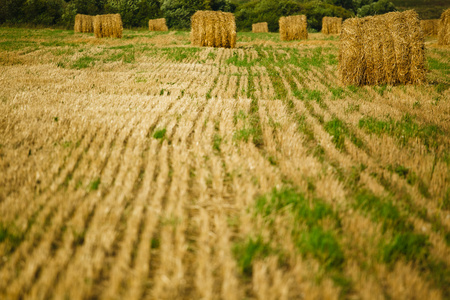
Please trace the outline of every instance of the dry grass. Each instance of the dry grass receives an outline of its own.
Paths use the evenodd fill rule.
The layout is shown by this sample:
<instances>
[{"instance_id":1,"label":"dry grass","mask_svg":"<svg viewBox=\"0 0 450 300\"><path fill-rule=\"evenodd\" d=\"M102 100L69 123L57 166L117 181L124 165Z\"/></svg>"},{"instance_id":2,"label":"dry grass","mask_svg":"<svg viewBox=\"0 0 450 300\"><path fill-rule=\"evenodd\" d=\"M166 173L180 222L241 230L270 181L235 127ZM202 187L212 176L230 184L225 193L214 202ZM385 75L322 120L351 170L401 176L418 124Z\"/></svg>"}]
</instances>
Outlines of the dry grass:
<instances>
[{"instance_id":1,"label":"dry grass","mask_svg":"<svg viewBox=\"0 0 450 300\"><path fill-rule=\"evenodd\" d=\"M308 38L307 25L307 19L305 15L298 15L294 16L282 17L279 20L279 25L280 37L282 41L286 41L306 39Z\"/></svg>"},{"instance_id":2,"label":"dry grass","mask_svg":"<svg viewBox=\"0 0 450 300\"><path fill-rule=\"evenodd\" d=\"M75 33L79 32L84 33L92 33L94 32L94 28L93 23L94 16L79 14L78 13L75 17L75 21L74 30Z\"/></svg>"},{"instance_id":3,"label":"dry grass","mask_svg":"<svg viewBox=\"0 0 450 300\"><path fill-rule=\"evenodd\" d=\"M110 37L115 38L122 38L123 27L121 18L120 14L109 14L107 15L98 15L94 17L93 25L94 29L94 33L96 38Z\"/></svg>"},{"instance_id":4,"label":"dry grass","mask_svg":"<svg viewBox=\"0 0 450 300\"><path fill-rule=\"evenodd\" d=\"M341 35L341 44L339 54L339 71L341 82L345 85L373 85L388 84L392 85L399 84L422 84L425 80L425 61L424 38L417 13L412 11L390 13L379 16L347 19L344 23Z\"/></svg>"},{"instance_id":5,"label":"dry grass","mask_svg":"<svg viewBox=\"0 0 450 300\"><path fill-rule=\"evenodd\" d=\"M234 48L236 44L236 29L235 18L232 13L226 13L218 11L197 11L191 18L191 41L194 46L220 47L227 48Z\"/></svg>"},{"instance_id":6,"label":"dry grass","mask_svg":"<svg viewBox=\"0 0 450 300\"><path fill-rule=\"evenodd\" d=\"M161 18L157 19L153 19L149 20L149 30L152 31L168 31L168 28L166 24L166 19L164 18Z\"/></svg>"},{"instance_id":7,"label":"dry grass","mask_svg":"<svg viewBox=\"0 0 450 300\"><path fill-rule=\"evenodd\" d=\"M441 45L450 45L450 9L448 9L442 13L439 23L438 36L438 44Z\"/></svg>"},{"instance_id":8,"label":"dry grass","mask_svg":"<svg viewBox=\"0 0 450 300\"><path fill-rule=\"evenodd\" d=\"M450 50L428 42L426 54L434 84L425 85L341 87L337 62L338 42L320 33L311 33L309 41L297 43L280 42L277 34L239 33L236 49L189 47L189 34L123 30L125 39L82 39L72 31L0 28L0 58L8 54L15 59L0 65L0 217L0 299L336 299L449 299L450 245L450 189L450 90L446 66Z\"/></svg>"},{"instance_id":9,"label":"dry grass","mask_svg":"<svg viewBox=\"0 0 450 300\"><path fill-rule=\"evenodd\" d=\"M252 24L252 32L255 33L262 33L269 32L268 27L268 23L266 22L260 22L262 23L258 23Z\"/></svg>"},{"instance_id":10,"label":"dry grass","mask_svg":"<svg viewBox=\"0 0 450 300\"><path fill-rule=\"evenodd\" d=\"M420 23L425 36L437 36L438 34L439 23L439 19L432 19L428 20L421 20Z\"/></svg>"},{"instance_id":11,"label":"dry grass","mask_svg":"<svg viewBox=\"0 0 450 300\"><path fill-rule=\"evenodd\" d=\"M325 34L340 34L342 29L342 18L334 17L324 17L322 20L322 33Z\"/></svg>"}]
</instances>

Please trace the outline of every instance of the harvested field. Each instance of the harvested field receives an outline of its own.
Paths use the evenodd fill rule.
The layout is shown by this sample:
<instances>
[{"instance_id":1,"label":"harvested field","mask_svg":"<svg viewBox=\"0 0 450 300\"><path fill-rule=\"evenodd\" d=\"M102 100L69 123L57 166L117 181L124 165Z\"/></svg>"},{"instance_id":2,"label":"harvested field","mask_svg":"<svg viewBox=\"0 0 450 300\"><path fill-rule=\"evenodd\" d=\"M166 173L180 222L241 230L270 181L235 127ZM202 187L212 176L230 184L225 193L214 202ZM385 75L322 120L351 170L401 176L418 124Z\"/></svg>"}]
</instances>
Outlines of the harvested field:
<instances>
[{"instance_id":1,"label":"harvested field","mask_svg":"<svg viewBox=\"0 0 450 300\"><path fill-rule=\"evenodd\" d=\"M149 20L149 30L152 31L168 31L168 28L166 24L166 19L164 18L161 18L157 19L153 19Z\"/></svg>"},{"instance_id":2,"label":"harvested field","mask_svg":"<svg viewBox=\"0 0 450 300\"><path fill-rule=\"evenodd\" d=\"M308 39L307 24L307 19L305 15L298 15L294 16L281 17L279 20L279 25L280 39L283 41L290 41L295 40Z\"/></svg>"},{"instance_id":3,"label":"harvested field","mask_svg":"<svg viewBox=\"0 0 450 300\"><path fill-rule=\"evenodd\" d=\"M262 33L269 32L268 27L268 23L266 22L260 22L262 23L258 23L252 24L252 32L255 33Z\"/></svg>"},{"instance_id":4,"label":"harvested field","mask_svg":"<svg viewBox=\"0 0 450 300\"><path fill-rule=\"evenodd\" d=\"M191 37L192 45L197 46L234 48L236 43L236 29L235 18L232 13L226 13L219 11L197 11L191 18Z\"/></svg>"},{"instance_id":5,"label":"harvested field","mask_svg":"<svg viewBox=\"0 0 450 300\"><path fill-rule=\"evenodd\" d=\"M94 32L93 21L94 16L78 14L75 17L74 33L80 32L81 33L92 33Z\"/></svg>"},{"instance_id":6,"label":"harvested field","mask_svg":"<svg viewBox=\"0 0 450 300\"><path fill-rule=\"evenodd\" d=\"M334 17L324 17L322 20L322 33L325 34L340 34L342 29L342 18Z\"/></svg>"},{"instance_id":7,"label":"harvested field","mask_svg":"<svg viewBox=\"0 0 450 300\"><path fill-rule=\"evenodd\" d=\"M424 35L416 12L411 10L403 12L393 12L378 16L347 19L343 24L339 57L339 71L342 85L350 85L413 84L421 84L425 82L426 66L425 59Z\"/></svg>"},{"instance_id":8,"label":"harvested field","mask_svg":"<svg viewBox=\"0 0 450 300\"><path fill-rule=\"evenodd\" d=\"M91 35L73 35L73 31L0 28L0 260L0 299L379 299L450 299L450 48L437 46L435 36L425 42L428 67L427 85L340 86L338 66L339 37L312 33L307 41L281 42L278 33L238 33L236 49L191 47L189 32L123 31L123 39L97 39Z\"/></svg>"},{"instance_id":9,"label":"harvested field","mask_svg":"<svg viewBox=\"0 0 450 300\"><path fill-rule=\"evenodd\" d=\"M94 34L96 38L112 37L113 38L122 38L123 27L121 18L120 14L108 14L106 15L98 15L94 17L93 22Z\"/></svg>"}]
</instances>

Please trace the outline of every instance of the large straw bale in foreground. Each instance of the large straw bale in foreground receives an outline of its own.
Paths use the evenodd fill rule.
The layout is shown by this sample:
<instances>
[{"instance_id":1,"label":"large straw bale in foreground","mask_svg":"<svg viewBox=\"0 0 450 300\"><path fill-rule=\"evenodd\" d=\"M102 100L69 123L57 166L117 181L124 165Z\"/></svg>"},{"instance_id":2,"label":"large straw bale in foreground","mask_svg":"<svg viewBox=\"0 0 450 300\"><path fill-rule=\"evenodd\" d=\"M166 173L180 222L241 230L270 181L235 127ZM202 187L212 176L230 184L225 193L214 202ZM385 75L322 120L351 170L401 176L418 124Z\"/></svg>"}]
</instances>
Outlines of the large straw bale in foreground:
<instances>
[{"instance_id":1,"label":"large straw bale in foreground","mask_svg":"<svg viewBox=\"0 0 450 300\"><path fill-rule=\"evenodd\" d=\"M108 14L106 15L98 15L94 17L94 33L97 38L107 37L122 38L123 27L121 18L120 14Z\"/></svg>"},{"instance_id":2,"label":"large straw bale in foreground","mask_svg":"<svg viewBox=\"0 0 450 300\"><path fill-rule=\"evenodd\" d=\"M78 14L75 17L74 33L80 32L81 33L90 33L94 32L93 23L93 18L95 17L88 15Z\"/></svg>"},{"instance_id":3,"label":"large straw bale in foreground","mask_svg":"<svg viewBox=\"0 0 450 300\"><path fill-rule=\"evenodd\" d=\"M226 13L218 11L197 11L191 18L191 39L192 45L197 46L219 47L234 48L236 44L236 27L235 18L232 13Z\"/></svg>"},{"instance_id":4,"label":"large straw bale in foreground","mask_svg":"<svg viewBox=\"0 0 450 300\"><path fill-rule=\"evenodd\" d=\"M281 40L286 41L305 39L309 38L308 37L307 26L307 19L305 15L298 15L294 16L282 17L279 20L279 28Z\"/></svg>"},{"instance_id":5,"label":"large straw bale in foreground","mask_svg":"<svg viewBox=\"0 0 450 300\"><path fill-rule=\"evenodd\" d=\"M339 54L339 74L343 85L350 85L409 84L419 84L425 82L425 61L424 38L417 13L412 10L402 12L394 12L378 16L348 19L344 21L341 36L341 44Z\"/></svg>"},{"instance_id":6,"label":"large straw bale in foreground","mask_svg":"<svg viewBox=\"0 0 450 300\"><path fill-rule=\"evenodd\" d=\"M428 20L421 20L420 23L425 37L426 36L435 36L438 34L439 20L440 19L430 19Z\"/></svg>"},{"instance_id":7,"label":"large straw bale in foreground","mask_svg":"<svg viewBox=\"0 0 450 300\"><path fill-rule=\"evenodd\" d=\"M149 30L152 31L168 31L168 28L166 24L166 19L164 18L161 18L157 19L153 19L149 20Z\"/></svg>"},{"instance_id":8,"label":"large straw bale in foreground","mask_svg":"<svg viewBox=\"0 0 450 300\"><path fill-rule=\"evenodd\" d=\"M439 23L438 36L438 44L441 45L450 45L450 9L448 9L442 13Z\"/></svg>"},{"instance_id":9,"label":"large straw bale in foreground","mask_svg":"<svg viewBox=\"0 0 450 300\"><path fill-rule=\"evenodd\" d=\"M342 18L334 17L323 17L322 22L322 33L325 34L340 34L342 27Z\"/></svg>"},{"instance_id":10,"label":"large straw bale in foreground","mask_svg":"<svg viewBox=\"0 0 450 300\"><path fill-rule=\"evenodd\" d=\"M255 33L262 33L269 32L268 27L268 23L266 22L260 22L262 23L258 23L252 24L252 32Z\"/></svg>"}]
</instances>

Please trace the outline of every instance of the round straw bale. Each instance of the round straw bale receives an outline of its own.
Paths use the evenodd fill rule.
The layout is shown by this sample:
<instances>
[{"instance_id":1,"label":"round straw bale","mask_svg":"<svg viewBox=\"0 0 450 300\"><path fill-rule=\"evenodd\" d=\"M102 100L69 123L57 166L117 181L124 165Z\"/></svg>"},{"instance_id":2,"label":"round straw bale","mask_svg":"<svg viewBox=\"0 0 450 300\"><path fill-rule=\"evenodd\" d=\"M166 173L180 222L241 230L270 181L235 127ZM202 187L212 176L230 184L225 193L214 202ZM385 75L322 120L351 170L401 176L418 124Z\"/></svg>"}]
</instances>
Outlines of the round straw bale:
<instances>
[{"instance_id":1,"label":"round straw bale","mask_svg":"<svg viewBox=\"0 0 450 300\"><path fill-rule=\"evenodd\" d=\"M422 20L420 21L421 25L421 27L425 36L437 36L438 34L439 23L439 19L431 19L427 20Z\"/></svg>"},{"instance_id":2,"label":"round straw bale","mask_svg":"<svg viewBox=\"0 0 450 300\"><path fill-rule=\"evenodd\" d=\"M218 11L197 11L191 18L191 41L194 46L222 47L229 48L234 48L236 44L236 27L235 18L232 13L226 13Z\"/></svg>"},{"instance_id":3,"label":"round straw bale","mask_svg":"<svg viewBox=\"0 0 450 300\"><path fill-rule=\"evenodd\" d=\"M106 15L98 15L94 17L94 33L96 38L108 37L121 38L123 31L123 27L121 18L120 14L108 14Z\"/></svg>"},{"instance_id":4,"label":"round straw bale","mask_svg":"<svg viewBox=\"0 0 450 300\"><path fill-rule=\"evenodd\" d=\"M305 39L309 38L308 37L307 26L307 20L305 15L298 15L294 16L282 17L279 20L279 27L281 40L286 41Z\"/></svg>"},{"instance_id":5,"label":"round straw bale","mask_svg":"<svg viewBox=\"0 0 450 300\"><path fill-rule=\"evenodd\" d=\"M342 25L342 18L334 17L323 17L322 22L322 33L325 34L339 34L341 33Z\"/></svg>"},{"instance_id":6,"label":"round straw bale","mask_svg":"<svg viewBox=\"0 0 450 300\"><path fill-rule=\"evenodd\" d=\"M441 45L450 45L450 9L448 9L442 13L439 23L438 34L438 44Z\"/></svg>"},{"instance_id":7,"label":"round straw bale","mask_svg":"<svg viewBox=\"0 0 450 300\"><path fill-rule=\"evenodd\" d=\"M158 19L151 19L148 24L149 26L149 30L152 31L168 31L168 28L166 24L166 19L164 18L160 18Z\"/></svg>"},{"instance_id":8,"label":"round straw bale","mask_svg":"<svg viewBox=\"0 0 450 300\"><path fill-rule=\"evenodd\" d=\"M81 14L77 14L75 17L75 21L74 30L75 33L79 32L82 33L90 33L94 32L93 27L93 16L85 15Z\"/></svg>"},{"instance_id":9,"label":"round straw bale","mask_svg":"<svg viewBox=\"0 0 450 300\"><path fill-rule=\"evenodd\" d=\"M425 82L425 56L423 32L416 12L411 10L403 12L394 12L383 15L348 19L343 23L339 56L339 75L344 85L415 84L419 84Z\"/></svg>"},{"instance_id":10,"label":"round straw bale","mask_svg":"<svg viewBox=\"0 0 450 300\"><path fill-rule=\"evenodd\" d=\"M252 32L255 33L262 33L269 32L268 27L268 23L266 22L260 22L262 23L258 23L252 24Z\"/></svg>"}]
</instances>

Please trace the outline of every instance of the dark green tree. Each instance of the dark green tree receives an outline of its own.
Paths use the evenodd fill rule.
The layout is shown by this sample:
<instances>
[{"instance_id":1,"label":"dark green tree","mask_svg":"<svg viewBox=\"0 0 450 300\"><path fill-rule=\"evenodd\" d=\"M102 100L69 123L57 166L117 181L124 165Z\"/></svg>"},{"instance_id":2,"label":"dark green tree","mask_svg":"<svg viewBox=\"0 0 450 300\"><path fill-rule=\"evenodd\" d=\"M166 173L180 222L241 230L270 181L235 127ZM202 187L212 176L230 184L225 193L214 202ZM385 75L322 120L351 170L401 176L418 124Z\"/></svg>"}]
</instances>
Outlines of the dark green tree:
<instances>
[{"instance_id":1,"label":"dark green tree","mask_svg":"<svg viewBox=\"0 0 450 300\"><path fill-rule=\"evenodd\" d=\"M379 1L360 7L357 11L358 17L362 17L372 15L379 15L394 11L396 10L396 9L393 3L388 0L379 0Z\"/></svg>"},{"instance_id":2,"label":"dark green tree","mask_svg":"<svg viewBox=\"0 0 450 300\"><path fill-rule=\"evenodd\" d=\"M8 21L14 23L20 22L23 18L23 5L25 1L26 0L0 0L0 24L5 22Z\"/></svg>"},{"instance_id":3,"label":"dark green tree","mask_svg":"<svg viewBox=\"0 0 450 300\"><path fill-rule=\"evenodd\" d=\"M62 0L27 0L23 6L24 19L23 21L27 23L44 25L48 26L57 24L61 21L61 17L63 13L66 3Z\"/></svg>"}]
</instances>

